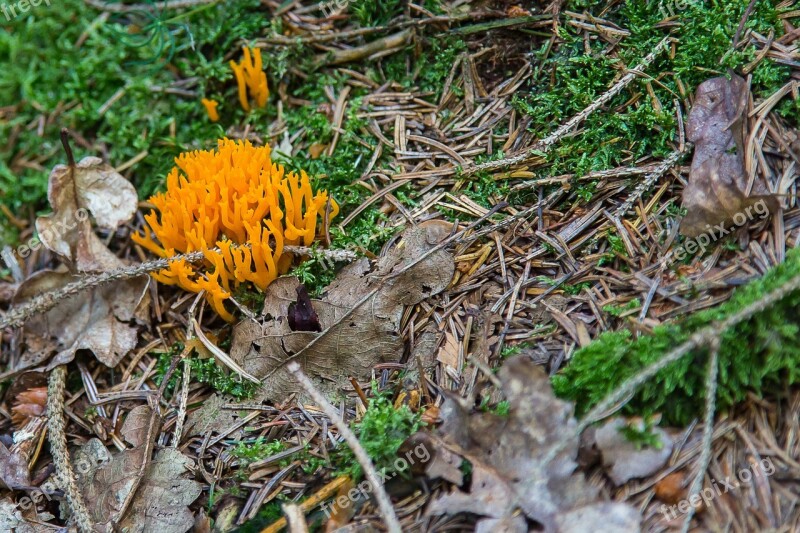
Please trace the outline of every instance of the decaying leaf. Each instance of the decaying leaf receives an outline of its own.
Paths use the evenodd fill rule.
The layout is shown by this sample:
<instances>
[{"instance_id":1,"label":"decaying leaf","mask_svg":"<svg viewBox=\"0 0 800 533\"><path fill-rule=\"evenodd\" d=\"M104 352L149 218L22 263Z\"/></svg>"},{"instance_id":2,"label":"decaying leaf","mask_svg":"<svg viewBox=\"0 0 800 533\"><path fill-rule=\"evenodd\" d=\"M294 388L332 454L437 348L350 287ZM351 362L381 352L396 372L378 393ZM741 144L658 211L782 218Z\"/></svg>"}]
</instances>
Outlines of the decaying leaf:
<instances>
[{"instance_id":1,"label":"decaying leaf","mask_svg":"<svg viewBox=\"0 0 800 533\"><path fill-rule=\"evenodd\" d=\"M587 484L582 473L576 472L577 438L550 463L543 462L547 452L566 432L576 428L571 405L554 397L546 373L527 358L517 357L507 361L497 374L510 405L508 416L487 412L471 412L461 399L450 395L443 408L440 445L450 452L461 456L472 464L472 481L468 492L457 489L432 501L427 512L432 515L451 514L467 512L487 517L477 524L478 531L492 531L501 526L508 531L526 531L526 527L518 512L541 524L545 531L583 531L587 529L576 529L574 515L594 513L596 517L613 505L614 514L620 518L603 531L628 532L639 531L640 517L635 510L622 504L610 504L601 500L596 489ZM597 520L588 523L597 532L602 525Z\"/></svg>"},{"instance_id":2,"label":"decaying leaf","mask_svg":"<svg viewBox=\"0 0 800 533\"><path fill-rule=\"evenodd\" d=\"M58 526L47 524L47 522L55 518L52 514L35 510L34 500L30 500L26 510L22 505L15 503L8 498L5 498L0 501L0 531L18 533L51 533L60 529Z\"/></svg>"},{"instance_id":3,"label":"decaying leaf","mask_svg":"<svg viewBox=\"0 0 800 533\"><path fill-rule=\"evenodd\" d=\"M136 212L138 200L136 191L129 181L97 157L86 157L73 167L66 165L56 165L50 174L48 186L48 200L54 212L50 215L37 218L36 227L43 245L71 264L79 271L99 271L108 270L121 266L119 259L111 253L94 233L88 213L92 214L99 228L113 230L132 219Z\"/></svg>"},{"instance_id":4,"label":"decaying leaf","mask_svg":"<svg viewBox=\"0 0 800 533\"><path fill-rule=\"evenodd\" d=\"M734 221L738 222L748 209L760 202L771 212L777 208L778 202L763 182L757 179L753 182L752 189L748 191L749 180L744 163L745 137L744 115L749 95L749 91L746 80L732 73L730 80L723 76L707 80L697 88L694 105L689 115L686 128L688 139L695 143L694 153L688 183L683 193L683 207L688 211L681 223L681 233L689 237L694 237L710 231L718 225L728 226Z\"/></svg>"},{"instance_id":5,"label":"decaying leaf","mask_svg":"<svg viewBox=\"0 0 800 533\"><path fill-rule=\"evenodd\" d=\"M660 470L667 462L672 452L673 446L673 440L665 430L659 427L654 427L649 430L656 435L661 443L660 447L651 446L638 448L635 444L629 441L621 431L628 423L623 419L617 418L607 422L596 430L594 434L596 444L602 455L603 464L615 485L620 486L631 479L646 477Z\"/></svg>"},{"instance_id":6,"label":"decaying leaf","mask_svg":"<svg viewBox=\"0 0 800 533\"><path fill-rule=\"evenodd\" d=\"M112 230L131 220L137 209L137 193L128 181L98 158L88 157L73 166L57 165L49 177L48 194L53 214L37 218L36 225L43 245L60 256L70 268L70 272L63 270L38 272L19 286L13 302L18 305L42 293L58 289L78 279L74 272L102 272L122 267L126 264L114 255L94 233L90 213L99 227ZM112 367L137 344L136 329L131 325L137 309L146 297L147 278L142 277L113 283L87 290L59 303L49 311L33 318L25 325L27 350L20 361L19 368L40 364L56 352L50 367L71 361L77 349L89 349L105 364Z\"/></svg>"},{"instance_id":7,"label":"decaying leaf","mask_svg":"<svg viewBox=\"0 0 800 533\"><path fill-rule=\"evenodd\" d=\"M141 465L147 456L151 409L147 406L140 406L130 412L120 433L134 447L112 455L99 439L91 439L74 453L73 461L79 486L97 531L112 531L116 527L124 531L137 532L182 533L192 528L194 518L188 507L201 493L201 484L186 477L192 466L192 461L174 448L162 449L147 466L142 479L138 481ZM119 515L124 502L129 499L132 490L136 491L132 502L121 522Z\"/></svg>"},{"instance_id":8,"label":"decaying leaf","mask_svg":"<svg viewBox=\"0 0 800 533\"><path fill-rule=\"evenodd\" d=\"M0 443L0 488L16 489L30 486L30 475L26 459L22 454L13 452L6 447L1 441Z\"/></svg>"},{"instance_id":9,"label":"decaying leaf","mask_svg":"<svg viewBox=\"0 0 800 533\"><path fill-rule=\"evenodd\" d=\"M144 277L96 287L64 300L47 312L31 318L25 325L27 351L20 360L21 368L36 365L46 360L55 352L50 367L71 361L78 349L90 349L100 361L110 367L115 366L137 343L136 328L130 324L136 317L137 308L144 298L148 280ZM57 289L75 280L75 276L64 271L48 271L36 273L22 284L15 298L15 304L19 304L39 294Z\"/></svg>"},{"instance_id":10,"label":"decaying leaf","mask_svg":"<svg viewBox=\"0 0 800 533\"><path fill-rule=\"evenodd\" d=\"M399 360L403 349L399 328L404 306L413 305L445 289L452 279L454 268L452 255L444 250L435 252L411 268L404 269L440 242L449 231L438 223L418 225L405 231L397 245L372 267L366 258L345 267L327 289L322 299L310 301L323 332L292 331L288 318L290 307L297 298L298 279L291 277L279 278L267 288L261 321L247 319L234 327L231 358L247 372L263 380L262 398L281 399L291 393L302 391L289 372L284 369L284 363L315 340L298 360L306 374L316 380L320 390L333 397L349 382L348 377L365 378L376 363Z\"/></svg>"}]
</instances>

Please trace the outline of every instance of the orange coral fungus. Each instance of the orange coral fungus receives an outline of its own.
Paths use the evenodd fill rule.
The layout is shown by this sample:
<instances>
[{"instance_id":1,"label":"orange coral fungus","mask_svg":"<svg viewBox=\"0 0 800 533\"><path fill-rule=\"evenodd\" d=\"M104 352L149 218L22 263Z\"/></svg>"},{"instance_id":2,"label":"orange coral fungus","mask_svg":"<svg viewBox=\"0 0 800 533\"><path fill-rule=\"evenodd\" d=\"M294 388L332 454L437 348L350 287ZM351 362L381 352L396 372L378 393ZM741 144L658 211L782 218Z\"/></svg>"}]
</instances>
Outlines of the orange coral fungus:
<instances>
[{"instance_id":1,"label":"orange coral fungus","mask_svg":"<svg viewBox=\"0 0 800 533\"><path fill-rule=\"evenodd\" d=\"M250 110L247 94L248 92L255 100L258 107L265 107L269 93L266 76L262 69L262 61L260 49L250 49L243 46L243 57L239 65L233 61L229 63L235 75L238 86L238 95L242 108L246 111Z\"/></svg>"},{"instance_id":2,"label":"orange coral fungus","mask_svg":"<svg viewBox=\"0 0 800 533\"><path fill-rule=\"evenodd\" d=\"M269 146L254 147L250 143L221 139L216 150L183 153L176 160L177 165L167 177L167 191L151 197L150 201L158 211L153 210L144 218L158 242L149 234L132 236L134 241L161 257L170 257L179 252L203 251L206 268L197 268L183 259L172 261L168 268L153 275L157 280L195 292L205 291L208 301L222 317L229 321L234 319L222 303L231 295L231 288L249 281L262 290L291 266L292 256L284 251L284 245L310 246L314 240L319 216L324 218L329 200L326 192L313 193L307 173L286 172L282 166L271 161ZM330 217L338 213L338 205L330 199Z\"/></svg>"},{"instance_id":3,"label":"orange coral fungus","mask_svg":"<svg viewBox=\"0 0 800 533\"><path fill-rule=\"evenodd\" d=\"M205 108L209 118L213 122L217 122L219 119L219 115L217 110L218 102L214 100L204 98L200 101Z\"/></svg>"}]
</instances>

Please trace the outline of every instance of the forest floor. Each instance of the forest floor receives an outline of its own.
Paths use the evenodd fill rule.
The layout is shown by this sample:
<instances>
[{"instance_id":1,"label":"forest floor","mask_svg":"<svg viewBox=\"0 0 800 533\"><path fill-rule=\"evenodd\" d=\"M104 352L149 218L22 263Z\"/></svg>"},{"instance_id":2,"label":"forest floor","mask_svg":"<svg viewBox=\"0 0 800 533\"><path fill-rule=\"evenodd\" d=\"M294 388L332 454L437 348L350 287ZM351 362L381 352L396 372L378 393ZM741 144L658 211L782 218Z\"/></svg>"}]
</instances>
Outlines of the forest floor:
<instances>
[{"instance_id":1,"label":"forest floor","mask_svg":"<svg viewBox=\"0 0 800 533\"><path fill-rule=\"evenodd\" d=\"M82 0L3 4L0 14L0 350L0 530L251 531L528 531L668 531L673 530L800 531L800 254L800 218L796 179L800 173L800 8L793 1L517 2L333 0L329 2L176 0L138 4ZM284 277L262 284L263 272L241 273L221 305L211 289L184 290L212 278L210 255L184 258L195 281L169 285L161 264L137 235L149 235L159 194L179 186L166 180L180 153L223 150L223 138L271 148L271 162L306 175L322 206L309 226L314 243L285 236ZM258 49L269 95L258 81L236 73ZM243 225L237 242L248 255L260 246ZM170 248L158 231L164 258L203 247ZM196 217L216 207L182 197Z\"/></svg>"}]
</instances>

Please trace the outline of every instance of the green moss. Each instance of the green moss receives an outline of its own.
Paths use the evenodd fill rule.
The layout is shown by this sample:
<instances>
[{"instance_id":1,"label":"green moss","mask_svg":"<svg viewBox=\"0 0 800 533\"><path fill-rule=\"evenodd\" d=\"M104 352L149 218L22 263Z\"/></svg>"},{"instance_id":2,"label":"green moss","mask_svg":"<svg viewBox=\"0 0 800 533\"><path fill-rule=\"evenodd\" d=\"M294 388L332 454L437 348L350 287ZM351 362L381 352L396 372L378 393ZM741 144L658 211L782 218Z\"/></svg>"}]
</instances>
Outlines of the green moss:
<instances>
[{"instance_id":1,"label":"green moss","mask_svg":"<svg viewBox=\"0 0 800 533\"><path fill-rule=\"evenodd\" d=\"M244 466L254 462L273 456L285 450L286 446L284 442L276 440L268 442L267 443L263 437L259 437L251 441L240 441L231 449L230 453L240 461ZM280 467L285 467L291 462L291 458L284 458L277 463Z\"/></svg>"},{"instance_id":2,"label":"green moss","mask_svg":"<svg viewBox=\"0 0 800 533\"><path fill-rule=\"evenodd\" d=\"M237 399L245 399L253 396L258 389L258 385L247 380L231 372L226 368L219 365L214 358L201 359L193 350L189 357L190 376L193 381L210 385L215 390L221 393L230 395ZM174 357L180 354L183 350L183 343L176 343L169 351L159 354L155 372L154 381L159 387L169 368ZM183 375L183 364L179 362L165 390L166 395L172 394Z\"/></svg>"},{"instance_id":3,"label":"green moss","mask_svg":"<svg viewBox=\"0 0 800 533\"><path fill-rule=\"evenodd\" d=\"M381 395L371 400L368 408L363 418L354 427L361 443L378 471L388 474L396 473L394 463L397 458L397 451L402 443L421 426L420 415L412 412L406 404L396 410L391 401L388 397ZM341 465L347 465L341 473L349 474L353 480L360 479L363 473L360 465L356 462L349 448L342 451L342 455L336 462Z\"/></svg>"},{"instance_id":4,"label":"green moss","mask_svg":"<svg viewBox=\"0 0 800 533\"><path fill-rule=\"evenodd\" d=\"M624 381L681 344L694 332L727 318L800 273L800 248L787 251L786 261L768 272L764 277L737 289L729 301L716 307L698 312L679 320L655 328L652 334L637 337L627 330L603 333L588 346L577 351L567 366L553 377L554 390L559 397L575 401L577 415L584 414ZM718 409L723 410L744 399L748 392L778 394L787 386L800 382L800 316L796 313L800 302L800 293L793 293L768 309L722 334L719 355L719 383L717 397ZM663 370L641 388L625 408L627 412L648 416L661 412L667 423L683 425L703 414L706 350L695 350Z\"/></svg>"},{"instance_id":5,"label":"green moss","mask_svg":"<svg viewBox=\"0 0 800 533\"><path fill-rule=\"evenodd\" d=\"M561 43L550 50L547 43L534 53L534 64L542 73L534 78L529 92L520 91L513 99L512 104L530 119L529 130L542 139L570 117L584 109L608 89L619 76L619 69L633 66L646 56L670 30L654 27L669 14L667 8L671 5L676 16L674 55L663 53L647 68L646 74L608 103L609 112L594 113L583 122L580 134L562 139L546 156L547 165L541 175L584 174L635 162L643 157L662 157L672 151L674 133L677 129L675 101L687 98L703 80L726 72L728 68L740 68L756 58L757 51L752 45L732 52L731 43L747 3L736 0L682 1L682 9L675 9L675 2L666 0L659 2L619 2L601 15L631 32L617 45L618 57L610 57L606 52L609 43L598 39L587 39L575 28L564 24L560 30ZM752 92L755 99L768 97L791 78L789 69L768 58L759 63L753 72ZM746 27L765 35L774 29L776 38L785 33L773 3L759 2L747 21ZM607 3L571 1L564 9L600 14ZM779 108L780 113L796 123L798 103L786 98ZM578 199L588 202L592 196L591 190L577 181L574 185ZM645 85L648 80L658 103L651 97Z\"/></svg>"}]
</instances>

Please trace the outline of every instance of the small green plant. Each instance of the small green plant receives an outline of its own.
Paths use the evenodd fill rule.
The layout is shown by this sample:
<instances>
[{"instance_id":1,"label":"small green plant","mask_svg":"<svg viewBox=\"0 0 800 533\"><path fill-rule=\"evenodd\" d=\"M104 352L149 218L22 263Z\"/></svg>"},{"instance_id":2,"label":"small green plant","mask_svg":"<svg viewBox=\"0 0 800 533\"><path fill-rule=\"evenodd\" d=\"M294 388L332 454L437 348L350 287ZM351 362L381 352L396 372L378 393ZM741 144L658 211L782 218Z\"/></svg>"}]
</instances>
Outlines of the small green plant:
<instances>
[{"instance_id":1,"label":"small green plant","mask_svg":"<svg viewBox=\"0 0 800 533\"><path fill-rule=\"evenodd\" d=\"M634 444L637 450L641 450L645 448L653 448L659 450L663 447L663 442L659 434L654 432L655 423L653 418L649 417L640 421L631 421L623 427L618 429L628 441Z\"/></svg>"},{"instance_id":2,"label":"small green plant","mask_svg":"<svg viewBox=\"0 0 800 533\"><path fill-rule=\"evenodd\" d=\"M237 399L245 399L253 396L257 390L258 385L242 378L217 364L214 358L202 359L193 351L189 356L191 379L197 382L208 384L218 392L230 395ZM160 385L174 357L180 354L184 347L182 343L177 343L170 348L170 351L159 354L155 370L155 384ZM183 374L183 364L179 362L165 390L165 395L173 393Z\"/></svg>"},{"instance_id":3,"label":"small green plant","mask_svg":"<svg viewBox=\"0 0 800 533\"><path fill-rule=\"evenodd\" d=\"M230 453L240 461L245 466L249 464L272 456L286 449L286 444L276 439L267 443L263 437L259 437L250 442L242 441L238 443L232 448ZM281 467L285 467L291 462L291 458L283 458L278 463Z\"/></svg>"},{"instance_id":4,"label":"small green plant","mask_svg":"<svg viewBox=\"0 0 800 533\"><path fill-rule=\"evenodd\" d=\"M361 421L356 424L354 428L363 447L372 460L377 470L386 474L397 473L394 464L397 457L397 451L402 443L421 426L420 415L412 412L406 404L396 409L388 396L380 395L371 400L368 408ZM339 460L340 464L350 463L342 473L347 473L355 480L360 479L363 473L361 467L353 458L348 448Z\"/></svg>"},{"instance_id":5,"label":"small green plant","mask_svg":"<svg viewBox=\"0 0 800 533\"><path fill-rule=\"evenodd\" d=\"M639 308L641 304L638 298L634 298L628 302L623 305L615 305L611 304L603 306L603 311L613 316L618 317L622 316L622 315Z\"/></svg>"}]
</instances>

